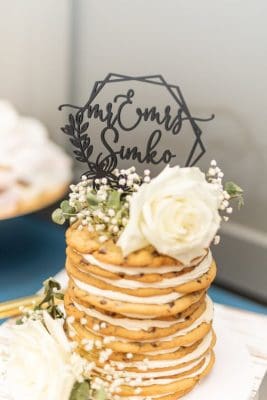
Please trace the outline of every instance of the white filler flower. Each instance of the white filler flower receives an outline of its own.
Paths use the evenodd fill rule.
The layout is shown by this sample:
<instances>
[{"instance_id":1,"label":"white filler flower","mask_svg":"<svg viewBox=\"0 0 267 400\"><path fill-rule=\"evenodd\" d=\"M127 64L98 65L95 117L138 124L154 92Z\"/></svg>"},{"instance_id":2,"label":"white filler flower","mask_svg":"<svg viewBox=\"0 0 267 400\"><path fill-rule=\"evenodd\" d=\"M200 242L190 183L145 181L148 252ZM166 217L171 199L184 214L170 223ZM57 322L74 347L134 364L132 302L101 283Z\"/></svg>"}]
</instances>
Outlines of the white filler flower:
<instances>
[{"instance_id":1,"label":"white filler flower","mask_svg":"<svg viewBox=\"0 0 267 400\"><path fill-rule=\"evenodd\" d=\"M199 168L193 167L189 168L171 167L167 166L161 173L148 184L143 184L137 193L133 194L130 204L130 217L127 225L117 243L121 248L125 256L150 244L160 253L168 255L186 264L196 257L206 254L204 250L209 246L219 227L221 218L218 211L222 196L220 186L207 182L205 175Z\"/></svg>"},{"instance_id":2,"label":"white filler flower","mask_svg":"<svg viewBox=\"0 0 267 400\"><path fill-rule=\"evenodd\" d=\"M62 325L62 320L53 320L48 313L44 312L44 318L46 327L39 321L29 320L21 325L15 325L8 328L8 339L10 352L5 379L5 383L8 389L11 400L28 400L32 399L39 400L68 400L75 381L77 380L71 364L72 357L70 345L65 335Z\"/></svg>"}]
</instances>

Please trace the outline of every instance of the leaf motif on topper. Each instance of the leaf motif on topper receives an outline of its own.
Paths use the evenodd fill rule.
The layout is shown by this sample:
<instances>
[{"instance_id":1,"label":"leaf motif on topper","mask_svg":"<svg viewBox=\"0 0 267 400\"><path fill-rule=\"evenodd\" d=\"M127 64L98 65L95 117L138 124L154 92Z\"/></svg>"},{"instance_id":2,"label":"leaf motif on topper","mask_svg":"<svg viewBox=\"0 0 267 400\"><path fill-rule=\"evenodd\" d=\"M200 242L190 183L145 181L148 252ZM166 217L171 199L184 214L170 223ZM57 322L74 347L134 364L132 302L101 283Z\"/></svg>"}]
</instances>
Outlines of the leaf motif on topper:
<instances>
[{"instance_id":1,"label":"leaf motif on topper","mask_svg":"<svg viewBox=\"0 0 267 400\"><path fill-rule=\"evenodd\" d=\"M156 75L141 77L133 77L109 73L104 80L95 82L91 95L84 106L79 106L68 104L64 104L59 107L60 111L64 107L69 107L76 111L68 114L68 123L61 130L67 135L74 148L75 159L87 165L87 171L83 174L94 181L105 177L113 187L120 187L119 183L120 177L116 176L113 172L117 167L120 160L131 160L138 163L157 164L169 164L176 155L173 148L164 150L159 154L158 147L162 140L162 129L176 138L181 135L183 124L188 123L193 136L193 142L185 162L185 166L193 166L204 154L206 150L201 139L202 132L197 122L203 122L212 120L214 115L207 118L199 118L192 116L183 96L179 86L168 84L161 75ZM150 105L143 107L135 104L137 95L132 86L134 82L139 85L157 85L167 91L168 95L175 106L172 108L169 103L160 111L160 106ZM128 87L111 98L109 102L103 107L97 103L93 103L107 85L115 83L127 83ZM95 147L89 134L90 127L92 120L99 120L105 127L101 129L100 136L101 142L108 154L101 152L95 156ZM112 146L120 144L123 132L127 133L138 132L138 140L130 147L122 146L115 150ZM141 123L148 125L155 124L145 146L140 140L145 135L139 131ZM130 106L134 112L134 122L130 125L125 123L125 116L128 112Z\"/></svg>"}]
</instances>

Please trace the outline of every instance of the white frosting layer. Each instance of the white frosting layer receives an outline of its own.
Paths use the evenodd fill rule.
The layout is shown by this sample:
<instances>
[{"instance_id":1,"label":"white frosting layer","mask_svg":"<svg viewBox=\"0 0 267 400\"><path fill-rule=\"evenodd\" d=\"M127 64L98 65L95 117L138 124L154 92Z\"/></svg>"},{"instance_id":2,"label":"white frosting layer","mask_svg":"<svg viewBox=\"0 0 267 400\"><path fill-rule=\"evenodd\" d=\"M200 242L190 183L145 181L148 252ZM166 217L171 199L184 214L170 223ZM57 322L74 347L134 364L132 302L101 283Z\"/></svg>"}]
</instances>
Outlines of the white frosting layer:
<instances>
[{"instance_id":1,"label":"white frosting layer","mask_svg":"<svg viewBox=\"0 0 267 400\"><path fill-rule=\"evenodd\" d=\"M146 319L148 320L142 320L126 318L117 318L111 317L98 311L94 309L87 308L75 302L74 303L75 307L79 310L92 317L101 320L99 321L104 321L112 325L118 326L129 330L138 331L141 329L143 330L147 330L152 327L165 328L169 327L177 323L184 321L184 317L179 319L170 321L166 320L152 320Z\"/></svg>"},{"instance_id":2,"label":"white frosting layer","mask_svg":"<svg viewBox=\"0 0 267 400\"><path fill-rule=\"evenodd\" d=\"M163 338L158 339L157 341L169 341L174 338L177 337L186 335L188 333L196 328L203 323L210 323L213 317L213 304L210 298L207 295L206 302L206 308L205 312L188 327L178 331L174 334ZM152 342L154 341L148 340L143 341L146 342Z\"/></svg>"},{"instance_id":3,"label":"white frosting layer","mask_svg":"<svg viewBox=\"0 0 267 400\"><path fill-rule=\"evenodd\" d=\"M162 355L164 354L173 353L179 350L181 346L179 346L177 347L163 350L159 350L150 352L146 352L146 355L153 355L151 356L158 355ZM193 345L195 343L191 343L188 345L184 345L181 347L189 347Z\"/></svg>"},{"instance_id":4,"label":"white frosting layer","mask_svg":"<svg viewBox=\"0 0 267 400\"><path fill-rule=\"evenodd\" d=\"M204 338L197 348L193 351L185 356L178 359L162 360L147 360L146 365L149 369L157 369L162 368L177 367L182 364L198 359L208 350L211 344L212 340L212 332L209 332ZM124 367L129 367L137 368L141 370L144 363L143 361L137 361L135 362L130 362L124 363ZM122 362L111 361L111 365L116 366L122 365ZM174 370L172 370L171 373L172 375ZM190 365L188 369L192 368ZM162 372L160 370L160 375Z\"/></svg>"},{"instance_id":5,"label":"white frosting layer","mask_svg":"<svg viewBox=\"0 0 267 400\"><path fill-rule=\"evenodd\" d=\"M158 282L150 283L131 280L123 279L114 280L102 277L100 279L97 275L91 274L94 277L103 281L108 284L112 285L116 287L129 289L150 288L162 289L174 287L178 286L197 279L206 273L209 269L211 265L212 261L212 256L210 250L208 254L201 263L191 271L183 274L183 275L168 279L164 279ZM161 273L161 266L158 270L158 273Z\"/></svg>"},{"instance_id":6,"label":"white frosting layer","mask_svg":"<svg viewBox=\"0 0 267 400\"><path fill-rule=\"evenodd\" d=\"M191 331L195 329L203 323L209 323L212 321L213 315L213 304L210 298L207 295L206 302L206 309L202 315L197 319L188 327L181 330L178 330L175 334L171 335L161 338L157 339L157 342L169 341L174 338L185 335ZM115 339L113 341L128 343L130 342L130 340L119 337L111 336ZM143 342L147 343L151 343L155 342L155 338L154 340L144 340ZM163 354L161 353L156 353L156 352L153 354ZM171 351L175 351L174 347ZM178 349L177 346L176 349Z\"/></svg>"},{"instance_id":7,"label":"white frosting layer","mask_svg":"<svg viewBox=\"0 0 267 400\"><path fill-rule=\"evenodd\" d=\"M211 356L209 352L208 354L195 362L191 363L187 368L187 370L182 371L185 372L191 369L199 363L204 359L205 360L203 365L196 371L190 374L185 377L178 378L174 378L160 379L161 378L144 380L143 379L139 386L149 386L155 384L164 385L169 384L182 379L195 377L196 376L202 373L207 367L210 361Z\"/></svg>"},{"instance_id":8,"label":"white frosting layer","mask_svg":"<svg viewBox=\"0 0 267 400\"><path fill-rule=\"evenodd\" d=\"M123 316L132 318L141 319L154 319L156 318L155 315L149 315L135 314L121 313Z\"/></svg>"},{"instance_id":9,"label":"white frosting layer","mask_svg":"<svg viewBox=\"0 0 267 400\"><path fill-rule=\"evenodd\" d=\"M133 372L127 371L127 377L132 378L136 378L140 377L143 379L163 378L167 377L168 378L173 376L174 375L180 374L190 370L196 366L204 359L206 359L206 362L204 363L205 367L202 366L200 369L189 375L192 377L199 375L205 368L208 364L210 360L210 354L208 353L207 355L203 357L193 361L188 365L184 366L185 367L176 368L169 370L162 371L146 372L142 371L138 372ZM96 367L95 370L98 372L104 373L104 369ZM174 381L178 381L180 379L178 378L174 378L170 380L169 384L170 383ZM160 367L160 362L158 365L159 369ZM140 385L140 387L143 383L143 381ZM182 379L184 378L179 378Z\"/></svg>"},{"instance_id":10,"label":"white frosting layer","mask_svg":"<svg viewBox=\"0 0 267 400\"><path fill-rule=\"evenodd\" d=\"M77 287L93 295L123 302L143 304L152 304L150 305L159 304L165 304L176 300L185 294L174 292L166 295L162 295L145 297L140 297L127 294L126 293L116 292L109 290L104 290L83 282L74 277L72 278L75 283Z\"/></svg>"},{"instance_id":11,"label":"white frosting layer","mask_svg":"<svg viewBox=\"0 0 267 400\"><path fill-rule=\"evenodd\" d=\"M137 275L141 273L144 274L149 274L154 273L159 274L159 273L163 274L165 273L182 271L184 269L193 265L170 266L150 267L134 267L120 266L112 264L105 263L98 260L91 254L80 254L84 259L84 260L93 265L99 267L104 270L118 274L119 273L123 273L126 275Z\"/></svg>"},{"instance_id":12,"label":"white frosting layer","mask_svg":"<svg viewBox=\"0 0 267 400\"><path fill-rule=\"evenodd\" d=\"M204 364L196 371L184 377L179 378L157 379L153 379L142 380L140 384L139 381L137 387L149 386L154 384L163 385L170 384L177 381L184 379L193 378L203 373L208 366L210 362L211 358L211 354L209 353L204 357L205 361ZM128 397L123 397L123 399L134 400L144 400L147 398L143 396L130 396ZM151 399L155 399L162 396L163 395L157 395L153 396L150 396ZM192 363L189 369L193 368L193 367ZM138 377L138 374L136 374L136 377ZM169 393L167 394L171 394L173 393Z\"/></svg>"}]
</instances>

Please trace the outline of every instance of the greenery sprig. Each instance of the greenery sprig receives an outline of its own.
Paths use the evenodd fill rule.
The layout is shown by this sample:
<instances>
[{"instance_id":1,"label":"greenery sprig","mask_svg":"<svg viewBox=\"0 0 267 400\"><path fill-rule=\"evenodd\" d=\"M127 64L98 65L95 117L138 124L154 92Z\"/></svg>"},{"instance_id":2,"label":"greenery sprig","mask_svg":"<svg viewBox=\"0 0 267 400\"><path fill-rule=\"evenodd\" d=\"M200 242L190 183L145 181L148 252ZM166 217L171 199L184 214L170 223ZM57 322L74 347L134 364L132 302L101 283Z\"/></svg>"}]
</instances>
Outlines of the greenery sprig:
<instances>
[{"instance_id":1,"label":"greenery sprig","mask_svg":"<svg viewBox=\"0 0 267 400\"><path fill-rule=\"evenodd\" d=\"M97 390L93 390L91 387L90 380L86 380L82 382L76 382L73 387L69 400L90 400L88 399L97 400L106 400L106 395L105 391L103 387Z\"/></svg>"},{"instance_id":2,"label":"greenery sprig","mask_svg":"<svg viewBox=\"0 0 267 400\"><path fill-rule=\"evenodd\" d=\"M26 309L23 313L22 317L17 320L16 323L18 325L22 324L28 319L34 319L34 320L43 318L42 311L45 310L50 314L53 319L61 318L65 317L63 313L59 308L58 303L64 299L64 295L61 291L61 285L57 281L52 278L50 278L43 282L44 290L44 294L41 300L31 309Z\"/></svg>"},{"instance_id":3,"label":"greenery sprig","mask_svg":"<svg viewBox=\"0 0 267 400\"><path fill-rule=\"evenodd\" d=\"M86 381L80 382L76 382L73 387L69 400L88 400L90 395L90 383L87 379Z\"/></svg>"},{"instance_id":4,"label":"greenery sprig","mask_svg":"<svg viewBox=\"0 0 267 400\"><path fill-rule=\"evenodd\" d=\"M39 310L44 310L44 309L50 314L53 319L59 318L63 318L65 316L64 315L58 306L58 301L62 301L64 299L64 295L61 291L60 293L61 287L61 285L57 281L52 278L50 278L43 282L44 288L44 296L42 300L34 307L34 311Z\"/></svg>"},{"instance_id":5,"label":"greenery sprig","mask_svg":"<svg viewBox=\"0 0 267 400\"><path fill-rule=\"evenodd\" d=\"M243 192L244 192L242 188L233 182L231 181L227 182L226 182L224 186L224 190L229 194L231 200L232 199L237 199L238 203L238 208L240 209L244 204Z\"/></svg>"}]
</instances>

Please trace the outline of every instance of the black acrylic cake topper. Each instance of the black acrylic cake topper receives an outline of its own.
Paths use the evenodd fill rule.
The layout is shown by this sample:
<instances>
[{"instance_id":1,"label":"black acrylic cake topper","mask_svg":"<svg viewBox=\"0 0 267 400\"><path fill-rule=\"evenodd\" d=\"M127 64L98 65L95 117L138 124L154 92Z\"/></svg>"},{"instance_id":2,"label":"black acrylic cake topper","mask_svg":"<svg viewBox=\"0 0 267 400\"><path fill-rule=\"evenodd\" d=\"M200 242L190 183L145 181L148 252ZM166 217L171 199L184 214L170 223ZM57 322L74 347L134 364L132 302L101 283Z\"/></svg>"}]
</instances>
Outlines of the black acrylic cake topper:
<instances>
[{"instance_id":1,"label":"black acrylic cake topper","mask_svg":"<svg viewBox=\"0 0 267 400\"><path fill-rule=\"evenodd\" d=\"M84 106L79 106L68 104L64 104L59 107L59 111L64 107L69 107L77 111L68 115L68 123L60 129L68 136L70 141L74 147L75 158L80 162L86 163L88 170L83 174L94 181L105 177L112 186L117 187L121 187L118 182L122 176L116 176L113 172L117 167L120 156L119 152L115 152L107 144L105 136L107 130L112 128L114 135L114 143L117 143L119 139L119 132L115 124L123 131L129 132L137 127L141 120L148 122L155 121L159 125L164 124L165 130L171 130L174 135L178 134L182 127L183 121L188 120L192 128L195 138L193 145L187 158L185 166L193 166L204 154L206 150L201 140L201 136L202 132L196 121L209 121L213 119L214 115L206 119L193 117L190 112L179 86L168 84L161 75L155 75L139 77L132 77L119 74L109 73L104 80L95 82L93 89L88 100ZM113 100L115 104L120 99L124 100L118 109L117 113L114 115L111 102L107 104L105 110L101 109L99 104L91 105L96 97L108 83L134 81L164 86L178 106L174 119L170 113L172 108L169 105L164 108L164 116L162 119L155 105L143 110L137 106L136 110L137 120L133 126L129 127L125 127L119 115L126 104L132 104L132 100L135 94L134 90L129 88L126 93L116 95ZM140 153L137 145L128 150L127 159L131 158L140 162L146 162L149 164L158 164L161 162L168 164L175 155L169 149L165 151L162 157L159 161L155 161L156 147L160 140L162 135L161 129L153 130L148 142L151 152L147 155L145 160L140 158ZM87 133L89 126L89 122L91 118L98 119L106 124L100 135L101 141L109 151L109 155L104 157L102 153L98 154L95 161L91 160L94 148L90 138ZM195 155L197 147L201 148L199 154ZM87 116L87 120L84 122L85 116Z\"/></svg>"}]
</instances>

